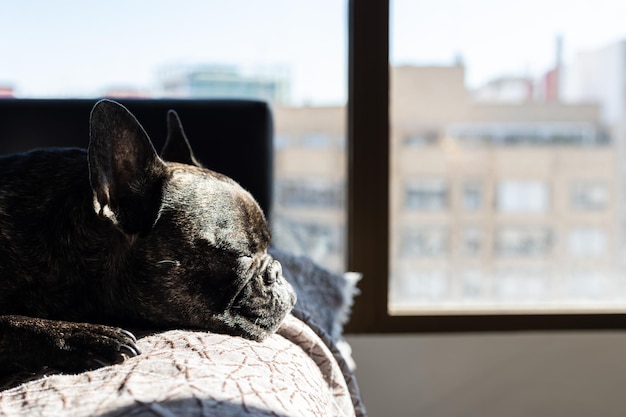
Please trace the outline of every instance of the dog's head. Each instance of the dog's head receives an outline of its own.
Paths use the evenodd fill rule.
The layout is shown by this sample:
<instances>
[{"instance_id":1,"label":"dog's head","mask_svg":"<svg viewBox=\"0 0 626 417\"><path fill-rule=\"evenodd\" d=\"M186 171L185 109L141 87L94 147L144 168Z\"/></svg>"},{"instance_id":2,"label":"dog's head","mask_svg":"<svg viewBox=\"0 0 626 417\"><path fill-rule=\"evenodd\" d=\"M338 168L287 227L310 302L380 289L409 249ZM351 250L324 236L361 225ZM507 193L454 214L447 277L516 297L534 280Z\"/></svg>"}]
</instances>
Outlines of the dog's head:
<instances>
[{"instance_id":1,"label":"dog's head","mask_svg":"<svg viewBox=\"0 0 626 417\"><path fill-rule=\"evenodd\" d=\"M125 279L126 293L131 293L134 305L131 310L138 320L164 325L197 327L259 340L276 330L295 302L295 293L283 277L280 264L267 253L271 237L263 213L251 195L230 178L204 168L195 159L176 113L171 110L168 115L168 138L160 157L156 152L144 129L128 110L116 102L103 100L95 105L91 115L89 156L90 176L96 213L125 235L129 244L122 255L127 271L116 271Z\"/></svg>"}]
</instances>

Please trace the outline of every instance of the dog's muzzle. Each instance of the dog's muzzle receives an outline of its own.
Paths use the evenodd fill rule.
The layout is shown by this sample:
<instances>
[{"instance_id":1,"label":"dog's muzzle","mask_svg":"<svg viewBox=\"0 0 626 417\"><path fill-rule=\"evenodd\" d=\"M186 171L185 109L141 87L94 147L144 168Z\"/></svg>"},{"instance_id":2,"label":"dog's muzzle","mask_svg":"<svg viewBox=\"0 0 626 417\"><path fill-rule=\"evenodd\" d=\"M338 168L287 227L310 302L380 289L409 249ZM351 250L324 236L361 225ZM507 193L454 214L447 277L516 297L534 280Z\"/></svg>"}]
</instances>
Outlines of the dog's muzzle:
<instances>
[{"instance_id":1,"label":"dog's muzzle","mask_svg":"<svg viewBox=\"0 0 626 417\"><path fill-rule=\"evenodd\" d=\"M246 271L240 276L245 277L241 290L250 285L257 287L257 290L264 292L259 286L263 286L268 291L272 288L276 287L276 289L284 287L284 291L288 292L292 307L296 301L295 292L291 286L284 277L281 264L270 255L266 253L265 254L257 255L253 257L245 257L240 259L242 270Z\"/></svg>"},{"instance_id":2,"label":"dog's muzzle","mask_svg":"<svg viewBox=\"0 0 626 417\"><path fill-rule=\"evenodd\" d=\"M250 257L240 257L240 286L234 297L227 308L220 316L225 323L229 323L228 327L234 327L250 338L257 340L261 340L277 330L284 317L291 311L297 300L296 294L293 288L283 276L281 264L269 255L265 253Z\"/></svg>"},{"instance_id":3,"label":"dog's muzzle","mask_svg":"<svg viewBox=\"0 0 626 417\"><path fill-rule=\"evenodd\" d=\"M263 282L267 285L273 285L276 281L282 277L282 267L279 261L273 259L270 255L265 255L260 267L259 274L263 278Z\"/></svg>"}]
</instances>

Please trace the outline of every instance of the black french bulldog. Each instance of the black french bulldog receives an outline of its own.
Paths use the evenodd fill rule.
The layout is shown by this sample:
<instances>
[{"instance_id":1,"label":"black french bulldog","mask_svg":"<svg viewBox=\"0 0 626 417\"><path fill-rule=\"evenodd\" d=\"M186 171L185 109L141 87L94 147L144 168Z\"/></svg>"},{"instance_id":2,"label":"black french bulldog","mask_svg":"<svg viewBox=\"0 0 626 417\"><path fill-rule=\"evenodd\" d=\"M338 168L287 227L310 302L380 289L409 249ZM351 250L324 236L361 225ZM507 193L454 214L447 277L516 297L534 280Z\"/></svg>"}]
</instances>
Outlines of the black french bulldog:
<instances>
[{"instance_id":1,"label":"black french bulldog","mask_svg":"<svg viewBox=\"0 0 626 417\"><path fill-rule=\"evenodd\" d=\"M140 124L128 110L114 101L102 100L91 110L89 151L78 149L45 149L0 157L0 384L18 374L34 374L47 367L61 372L78 372L116 363L139 354L133 334L118 327L150 329L161 328L196 328L261 340L276 330L295 302L295 292L282 276L281 265L267 253L270 236L264 215L252 196L231 179L202 167L195 159L175 111L168 112L168 138L160 157Z\"/></svg>"}]
</instances>

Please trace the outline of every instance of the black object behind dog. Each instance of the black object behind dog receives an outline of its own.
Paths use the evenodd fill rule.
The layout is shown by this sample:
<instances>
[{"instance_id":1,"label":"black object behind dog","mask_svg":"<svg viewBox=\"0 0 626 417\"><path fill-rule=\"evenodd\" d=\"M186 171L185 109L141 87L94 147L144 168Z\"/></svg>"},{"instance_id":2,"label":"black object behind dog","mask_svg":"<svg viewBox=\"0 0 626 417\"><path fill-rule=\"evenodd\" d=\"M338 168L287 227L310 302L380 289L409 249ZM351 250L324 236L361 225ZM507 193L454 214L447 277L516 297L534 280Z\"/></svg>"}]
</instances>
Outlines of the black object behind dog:
<instances>
[{"instance_id":1,"label":"black object behind dog","mask_svg":"<svg viewBox=\"0 0 626 417\"><path fill-rule=\"evenodd\" d=\"M148 133L156 149L161 149L165 143L166 123L165 115L169 109L175 109L184 123L185 131L192 140L194 153L202 164L233 179L254 196L266 215L270 214L272 197L273 140L273 129L271 111L265 102L250 100L231 100L209 99L198 100L168 99L126 99L118 101L134 114ZM87 147L89 135L89 116L95 100L78 99L0 99L0 154L16 153L43 147Z\"/></svg>"},{"instance_id":2,"label":"black object behind dog","mask_svg":"<svg viewBox=\"0 0 626 417\"><path fill-rule=\"evenodd\" d=\"M96 104L91 114L89 152L74 148L40 150L0 157L0 370L0 377L11 378L16 373L34 373L44 367L73 372L118 362L138 353L131 334L113 325L147 328L178 327L207 329L260 340L275 330L295 302L295 294L282 276L280 264L268 255L269 231L262 211L251 195L229 178L201 167L196 162L175 112L168 114L168 135L160 158L142 127L128 110L115 102L105 100Z\"/></svg>"}]
</instances>

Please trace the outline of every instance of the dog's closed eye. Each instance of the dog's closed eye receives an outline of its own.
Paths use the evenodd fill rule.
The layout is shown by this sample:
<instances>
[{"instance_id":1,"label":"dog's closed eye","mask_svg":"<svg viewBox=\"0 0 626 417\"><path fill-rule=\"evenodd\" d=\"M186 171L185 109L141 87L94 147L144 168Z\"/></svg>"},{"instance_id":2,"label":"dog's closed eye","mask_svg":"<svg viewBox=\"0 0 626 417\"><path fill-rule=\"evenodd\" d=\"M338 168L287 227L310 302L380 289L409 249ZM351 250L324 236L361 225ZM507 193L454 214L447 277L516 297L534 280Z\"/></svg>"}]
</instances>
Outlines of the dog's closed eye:
<instances>
[{"instance_id":1,"label":"dog's closed eye","mask_svg":"<svg viewBox=\"0 0 626 417\"><path fill-rule=\"evenodd\" d=\"M180 261L174 260L160 260L162 261L158 261L157 264L170 264L176 267L180 267L181 265Z\"/></svg>"}]
</instances>

